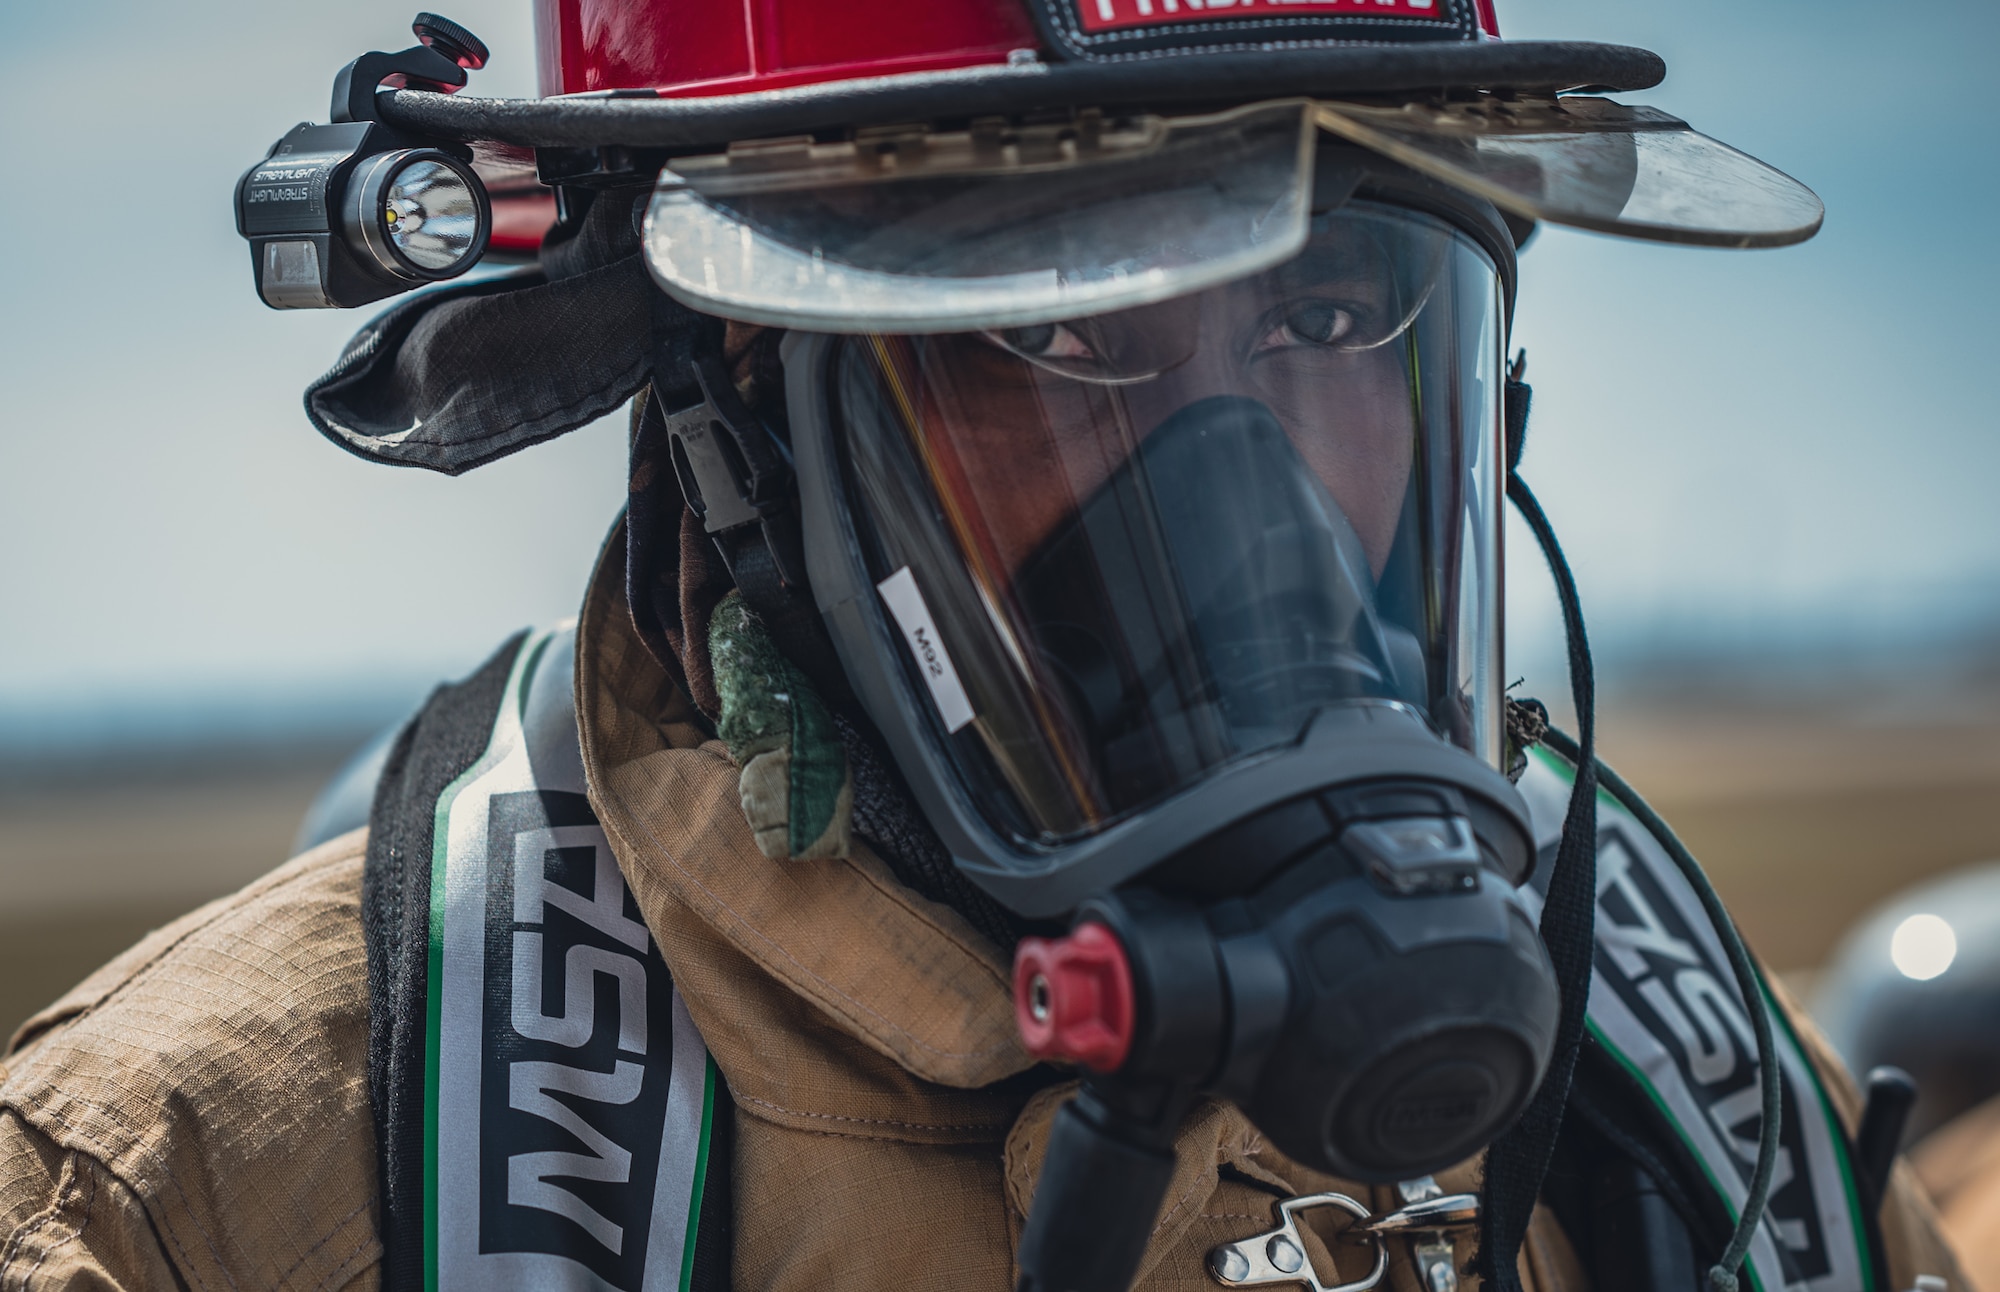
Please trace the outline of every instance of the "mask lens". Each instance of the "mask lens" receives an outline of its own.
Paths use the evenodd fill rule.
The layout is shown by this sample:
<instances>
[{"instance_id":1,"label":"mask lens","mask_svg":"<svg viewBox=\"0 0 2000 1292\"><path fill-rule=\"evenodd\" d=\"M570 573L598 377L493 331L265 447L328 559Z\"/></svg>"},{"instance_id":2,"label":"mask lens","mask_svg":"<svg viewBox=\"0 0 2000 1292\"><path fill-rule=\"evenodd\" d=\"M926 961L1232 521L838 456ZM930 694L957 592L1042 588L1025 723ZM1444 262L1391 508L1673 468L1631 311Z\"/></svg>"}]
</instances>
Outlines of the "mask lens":
<instances>
[{"instance_id":1,"label":"mask lens","mask_svg":"<svg viewBox=\"0 0 2000 1292\"><path fill-rule=\"evenodd\" d=\"M836 351L835 392L856 516L876 583L919 596L927 642L949 655L966 691L941 733L995 823L1029 841L1089 834L1206 777L1213 768L1295 740L1330 706L1389 702L1419 711L1442 736L1484 758L1497 759L1497 521L1501 332L1498 275L1485 255L1441 220L1359 201L1314 219L1304 251L1265 273L1168 301L1073 320L931 336L855 338ZM910 660L921 697L926 662Z\"/></svg>"}]
</instances>

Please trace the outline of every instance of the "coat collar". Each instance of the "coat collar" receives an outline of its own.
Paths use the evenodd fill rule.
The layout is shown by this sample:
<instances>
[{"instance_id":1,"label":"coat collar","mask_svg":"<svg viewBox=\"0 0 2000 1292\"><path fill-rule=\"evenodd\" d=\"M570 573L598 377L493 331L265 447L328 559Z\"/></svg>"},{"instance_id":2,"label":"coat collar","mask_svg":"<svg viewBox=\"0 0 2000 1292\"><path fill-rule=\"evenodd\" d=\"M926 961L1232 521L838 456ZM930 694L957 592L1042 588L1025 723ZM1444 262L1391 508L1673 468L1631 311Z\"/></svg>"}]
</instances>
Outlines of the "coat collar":
<instances>
[{"instance_id":1,"label":"coat collar","mask_svg":"<svg viewBox=\"0 0 2000 1292\"><path fill-rule=\"evenodd\" d=\"M859 839L848 858L778 861L761 854L740 805L737 767L637 636L623 597L625 544L621 526L608 542L592 580L579 625L576 686L581 744L592 801L620 859L625 875L676 976L676 944L691 935L690 921L719 938L841 1030L923 1080L960 1088L984 1086L1032 1066L1014 1024L1009 967L999 951L953 910L910 892Z\"/></svg>"}]
</instances>

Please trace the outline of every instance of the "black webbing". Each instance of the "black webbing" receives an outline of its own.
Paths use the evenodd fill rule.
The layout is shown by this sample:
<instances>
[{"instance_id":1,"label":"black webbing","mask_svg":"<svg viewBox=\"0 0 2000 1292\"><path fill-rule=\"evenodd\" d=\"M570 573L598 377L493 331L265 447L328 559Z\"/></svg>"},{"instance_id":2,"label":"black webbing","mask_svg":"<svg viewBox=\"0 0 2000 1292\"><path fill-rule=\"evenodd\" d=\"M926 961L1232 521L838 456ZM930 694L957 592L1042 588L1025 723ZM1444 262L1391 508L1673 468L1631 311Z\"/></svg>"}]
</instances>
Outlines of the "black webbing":
<instances>
[{"instance_id":1,"label":"black webbing","mask_svg":"<svg viewBox=\"0 0 2000 1292\"><path fill-rule=\"evenodd\" d=\"M381 1196L382 1287L392 1292L424 1289L424 1150L431 872L437 799L486 750L511 669L526 634L517 634L466 681L440 687L399 735L378 782L372 809L362 888L362 917L369 982L369 1085L376 1132Z\"/></svg>"},{"instance_id":2,"label":"black webbing","mask_svg":"<svg viewBox=\"0 0 2000 1292\"><path fill-rule=\"evenodd\" d=\"M510 674L527 634L516 634L469 679L438 688L399 736L377 784L362 886L362 906L369 981L369 1086L376 1131L380 1188L381 1287L387 1292L422 1292L426 1287L426 1099L430 1039L428 1024L432 867L438 800L488 749ZM702 1202L692 1252L672 1255L689 1261L681 1286L693 1292L722 1292L731 1285L733 1102L719 1092L713 1110Z\"/></svg>"},{"instance_id":3,"label":"black webbing","mask_svg":"<svg viewBox=\"0 0 2000 1292\"><path fill-rule=\"evenodd\" d=\"M716 537L716 543L745 602L766 629L780 653L811 681L824 701L837 709L849 708L851 691L823 618L807 586L786 581L760 528L753 525Z\"/></svg>"}]
</instances>

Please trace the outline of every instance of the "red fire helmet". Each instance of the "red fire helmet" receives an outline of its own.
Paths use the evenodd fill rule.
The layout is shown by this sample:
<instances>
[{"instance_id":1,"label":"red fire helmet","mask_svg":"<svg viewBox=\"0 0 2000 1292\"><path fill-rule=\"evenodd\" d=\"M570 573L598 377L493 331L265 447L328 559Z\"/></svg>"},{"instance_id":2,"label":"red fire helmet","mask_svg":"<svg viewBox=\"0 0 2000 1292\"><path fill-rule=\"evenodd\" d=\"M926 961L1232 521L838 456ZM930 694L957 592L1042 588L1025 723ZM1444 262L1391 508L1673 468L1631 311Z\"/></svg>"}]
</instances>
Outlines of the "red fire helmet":
<instances>
[{"instance_id":1,"label":"red fire helmet","mask_svg":"<svg viewBox=\"0 0 2000 1292\"><path fill-rule=\"evenodd\" d=\"M543 182L561 174L553 149L695 152L755 139L893 124L1015 117L1077 108L1190 110L1288 95L1332 97L1452 90L1546 93L1578 88L1643 90L1664 78L1663 60L1645 50L1599 43L1500 40L1492 0L846 0L751 0L720 6L677 0L535 0L541 99L503 100L405 90L385 97L385 119L424 135L473 143L493 191L496 250L532 251L555 214L550 189L530 179L527 150L534 149Z\"/></svg>"},{"instance_id":2,"label":"red fire helmet","mask_svg":"<svg viewBox=\"0 0 2000 1292\"><path fill-rule=\"evenodd\" d=\"M814 0L752 0L739 6L698 5L674 0L536 0L541 93L547 95L649 90L665 96L728 94L920 71L936 71L1041 58L1073 42L1078 50L1149 42L1163 31L1204 41L1226 30L1256 34L1258 46L1311 40L1378 39L1384 30L1409 30L1408 39L1467 39L1473 27L1486 39L1500 36L1491 0L1476 0L1468 13L1453 13L1449 0L1088 0L1073 11L1050 5L1038 15L1035 0L858 0L832 7Z\"/></svg>"}]
</instances>

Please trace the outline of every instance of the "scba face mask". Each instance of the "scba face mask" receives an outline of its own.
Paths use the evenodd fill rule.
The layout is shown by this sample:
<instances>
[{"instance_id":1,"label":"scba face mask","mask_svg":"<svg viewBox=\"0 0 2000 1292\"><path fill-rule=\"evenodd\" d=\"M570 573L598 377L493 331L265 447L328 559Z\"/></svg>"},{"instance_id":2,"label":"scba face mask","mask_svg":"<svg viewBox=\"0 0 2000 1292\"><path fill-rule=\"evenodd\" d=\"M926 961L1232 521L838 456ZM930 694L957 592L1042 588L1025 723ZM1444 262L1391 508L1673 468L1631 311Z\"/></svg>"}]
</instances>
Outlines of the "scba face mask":
<instances>
[{"instance_id":1,"label":"scba face mask","mask_svg":"<svg viewBox=\"0 0 2000 1292\"><path fill-rule=\"evenodd\" d=\"M1067 1157L1045 1176L1071 1229L1124 1234L1105 1200L1150 1214L1172 1157L1129 1153L1132 1143L1167 1137L1199 1091L1232 1097L1287 1155L1353 1179L1406 1180L1464 1159L1516 1116L1546 1068L1557 1010L1556 982L1532 922L1514 896L1533 864L1525 807L1502 772L1499 611L1502 361L1511 242L1492 211L1462 200L1422 210L1391 198L1439 195L1379 164L1352 167L1315 201L1299 253L1265 270L1171 299L1070 319L917 335L791 335L784 356L811 582L846 672L961 869L1022 915L1069 924L1069 936L1023 944L1017 986L1029 1047L1097 1074L1057 1131Z\"/></svg>"},{"instance_id":2,"label":"scba face mask","mask_svg":"<svg viewBox=\"0 0 2000 1292\"><path fill-rule=\"evenodd\" d=\"M1490 764L1499 762L1496 558L1500 283L1489 259L1440 220L1377 203L1354 203L1316 218L1306 250L1278 268L1194 295L1108 315L942 336L853 338L823 351L824 376L853 528L883 611L908 645L954 778L1006 852L970 860L1017 909L1048 916L1131 875L1074 849L1222 772L1299 741L1329 708L1397 713Z\"/></svg>"}]
</instances>

